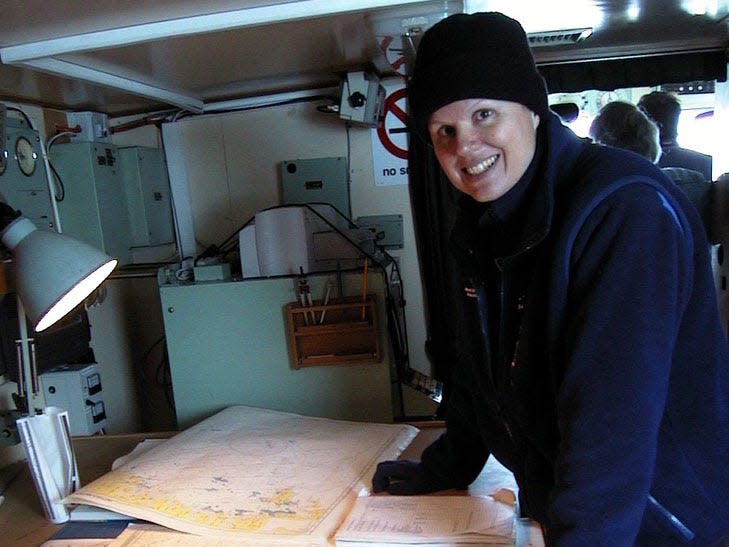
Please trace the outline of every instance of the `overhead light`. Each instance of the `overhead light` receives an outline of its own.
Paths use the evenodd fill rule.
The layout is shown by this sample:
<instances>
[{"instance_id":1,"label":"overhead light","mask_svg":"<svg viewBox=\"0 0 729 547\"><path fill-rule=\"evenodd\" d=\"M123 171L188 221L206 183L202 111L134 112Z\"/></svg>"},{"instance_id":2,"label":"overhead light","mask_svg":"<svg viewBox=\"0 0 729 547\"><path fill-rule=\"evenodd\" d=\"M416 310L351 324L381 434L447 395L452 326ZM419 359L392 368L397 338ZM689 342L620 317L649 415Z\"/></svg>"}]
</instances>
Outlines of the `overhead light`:
<instances>
[{"instance_id":1,"label":"overhead light","mask_svg":"<svg viewBox=\"0 0 729 547\"><path fill-rule=\"evenodd\" d=\"M512 0L465 0L465 13L472 13L486 11L498 11L519 21L527 34L566 29L580 29L587 28L598 29L602 25L605 15L605 8L600 6L600 2L586 2L582 0L552 0L548 2L520 2Z\"/></svg>"},{"instance_id":2,"label":"overhead light","mask_svg":"<svg viewBox=\"0 0 729 547\"><path fill-rule=\"evenodd\" d=\"M628 6L626 10L626 14L627 18L631 21L637 21L640 15L641 9L639 3L636 1L632 1Z\"/></svg>"},{"instance_id":3,"label":"overhead light","mask_svg":"<svg viewBox=\"0 0 729 547\"><path fill-rule=\"evenodd\" d=\"M528 41L531 47L556 46L570 44L574 44L584 40L592 34L593 28L582 28L580 29L561 30L530 33L527 34Z\"/></svg>"},{"instance_id":4,"label":"overhead light","mask_svg":"<svg viewBox=\"0 0 729 547\"><path fill-rule=\"evenodd\" d=\"M692 15L700 16L704 15L712 17L716 16L718 9L718 4L717 0L682 0L681 6L683 10Z\"/></svg>"},{"instance_id":5,"label":"overhead light","mask_svg":"<svg viewBox=\"0 0 729 547\"><path fill-rule=\"evenodd\" d=\"M34 329L39 332L54 324L79 304L103 282L116 266L117 260L89 245L63 234L39 229L32 222L6 204L0 201L0 238L3 244L10 252L13 258L16 291L24 306L24 310Z\"/></svg>"}]
</instances>

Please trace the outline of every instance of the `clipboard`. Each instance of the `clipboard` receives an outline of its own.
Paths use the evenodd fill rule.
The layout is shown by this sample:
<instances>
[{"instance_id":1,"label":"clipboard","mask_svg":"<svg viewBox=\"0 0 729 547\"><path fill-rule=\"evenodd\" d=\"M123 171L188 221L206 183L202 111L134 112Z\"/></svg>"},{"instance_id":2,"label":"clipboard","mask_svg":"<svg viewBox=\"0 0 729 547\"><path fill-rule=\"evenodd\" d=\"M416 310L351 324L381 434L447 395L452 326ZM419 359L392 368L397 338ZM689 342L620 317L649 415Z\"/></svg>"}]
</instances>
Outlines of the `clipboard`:
<instances>
[{"instance_id":1,"label":"clipboard","mask_svg":"<svg viewBox=\"0 0 729 547\"><path fill-rule=\"evenodd\" d=\"M70 519L68 507L63 502L64 498L80 487L76 458L70 440L70 429L68 412L58 407L47 407L43 414L19 418L16 422L30 470L46 517L55 524L66 523Z\"/></svg>"}]
</instances>

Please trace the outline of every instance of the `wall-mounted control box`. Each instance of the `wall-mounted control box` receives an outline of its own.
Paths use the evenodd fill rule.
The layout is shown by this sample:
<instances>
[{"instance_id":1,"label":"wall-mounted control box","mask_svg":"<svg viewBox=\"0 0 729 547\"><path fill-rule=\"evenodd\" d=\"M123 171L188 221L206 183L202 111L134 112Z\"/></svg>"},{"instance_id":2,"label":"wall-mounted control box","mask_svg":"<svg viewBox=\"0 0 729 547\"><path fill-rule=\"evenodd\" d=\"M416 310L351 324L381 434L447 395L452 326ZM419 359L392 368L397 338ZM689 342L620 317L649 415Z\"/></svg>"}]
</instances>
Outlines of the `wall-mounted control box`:
<instances>
[{"instance_id":1,"label":"wall-mounted control box","mask_svg":"<svg viewBox=\"0 0 729 547\"><path fill-rule=\"evenodd\" d=\"M68 411L71 434L75 436L86 436L104 432L106 425L106 415L102 395L102 385L97 363L89 364L69 364L60 366L39 375L40 382L46 405L61 408Z\"/></svg>"}]
</instances>

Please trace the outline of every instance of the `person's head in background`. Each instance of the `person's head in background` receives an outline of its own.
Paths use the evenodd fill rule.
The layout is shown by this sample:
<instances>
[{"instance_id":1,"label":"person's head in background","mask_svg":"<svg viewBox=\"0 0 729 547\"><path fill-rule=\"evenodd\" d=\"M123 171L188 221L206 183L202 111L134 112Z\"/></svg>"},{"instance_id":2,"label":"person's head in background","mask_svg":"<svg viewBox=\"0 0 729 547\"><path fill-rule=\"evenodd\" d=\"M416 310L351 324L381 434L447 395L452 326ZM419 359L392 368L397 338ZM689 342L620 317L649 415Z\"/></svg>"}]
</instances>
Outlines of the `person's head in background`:
<instances>
[{"instance_id":1,"label":"person's head in background","mask_svg":"<svg viewBox=\"0 0 729 547\"><path fill-rule=\"evenodd\" d=\"M678 124L681 113L681 106L678 98L672 94L662 91L654 91L643 96L638 102L638 107L660 127L660 144L663 151L658 163L661 168L672 167L678 167L699 172L708 181L712 181L713 171L713 159L711 155L680 146L677 141Z\"/></svg>"},{"instance_id":2,"label":"person's head in background","mask_svg":"<svg viewBox=\"0 0 729 547\"><path fill-rule=\"evenodd\" d=\"M641 97L638 102L638 107L653 121L657 124L660 134L660 144L663 145L676 143L678 132L678 125L682 107L677 97L670 93L662 91L653 91Z\"/></svg>"},{"instance_id":3,"label":"person's head in background","mask_svg":"<svg viewBox=\"0 0 729 547\"><path fill-rule=\"evenodd\" d=\"M597 143L630 150L644 156L653 163L657 162L661 153L658 127L647 116L631 103L620 101L615 101L604 105L591 124L588 135Z\"/></svg>"}]
</instances>

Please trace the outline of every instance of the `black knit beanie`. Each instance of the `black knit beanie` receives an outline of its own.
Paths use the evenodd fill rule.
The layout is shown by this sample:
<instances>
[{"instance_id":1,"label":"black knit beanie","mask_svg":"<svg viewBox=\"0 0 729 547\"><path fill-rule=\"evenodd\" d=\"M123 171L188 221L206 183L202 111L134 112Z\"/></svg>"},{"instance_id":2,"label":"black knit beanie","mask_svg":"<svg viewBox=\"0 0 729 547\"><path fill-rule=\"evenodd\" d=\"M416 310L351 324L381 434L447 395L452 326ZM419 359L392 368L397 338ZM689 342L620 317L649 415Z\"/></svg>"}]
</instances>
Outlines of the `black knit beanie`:
<instances>
[{"instance_id":1,"label":"black knit beanie","mask_svg":"<svg viewBox=\"0 0 729 547\"><path fill-rule=\"evenodd\" d=\"M422 135L427 135L427 125L430 115L440 108L452 102L464 99L483 98L511 101L523 104L545 120L548 113L547 90L543 79L537 70L525 33L519 22L495 11L472 14L456 14L439 21L424 34L418 47L411 80L408 85L408 103L414 128Z\"/></svg>"}]
</instances>

